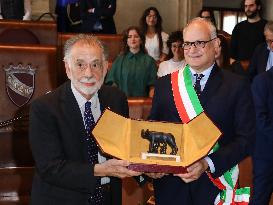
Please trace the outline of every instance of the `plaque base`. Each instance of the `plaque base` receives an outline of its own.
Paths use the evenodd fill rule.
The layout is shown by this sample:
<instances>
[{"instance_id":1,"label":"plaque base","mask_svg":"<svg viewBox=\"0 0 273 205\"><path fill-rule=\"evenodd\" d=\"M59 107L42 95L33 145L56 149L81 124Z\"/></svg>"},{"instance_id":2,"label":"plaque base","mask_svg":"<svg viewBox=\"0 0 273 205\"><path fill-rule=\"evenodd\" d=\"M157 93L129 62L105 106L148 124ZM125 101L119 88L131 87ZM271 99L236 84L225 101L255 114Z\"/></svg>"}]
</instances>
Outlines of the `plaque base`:
<instances>
[{"instance_id":1,"label":"plaque base","mask_svg":"<svg viewBox=\"0 0 273 205\"><path fill-rule=\"evenodd\" d=\"M163 154L149 153L142 152L141 155L141 159L146 160L148 158L161 158L165 159L174 160L177 162L180 162L180 156L172 155Z\"/></svg>"},{"instance_id":2,"label":"plaque base","mask_svg":"<svg viewBox=\"0 0 273 205\"><path fill-rule=\"evenodd\" d=\"M143 172L161 173L169 173L176 174L187 173L187 167L177 166L164 165L152 164L136 163L128 165L130 166L127 168L134 171Z\"/></svg>"}]
</instances>

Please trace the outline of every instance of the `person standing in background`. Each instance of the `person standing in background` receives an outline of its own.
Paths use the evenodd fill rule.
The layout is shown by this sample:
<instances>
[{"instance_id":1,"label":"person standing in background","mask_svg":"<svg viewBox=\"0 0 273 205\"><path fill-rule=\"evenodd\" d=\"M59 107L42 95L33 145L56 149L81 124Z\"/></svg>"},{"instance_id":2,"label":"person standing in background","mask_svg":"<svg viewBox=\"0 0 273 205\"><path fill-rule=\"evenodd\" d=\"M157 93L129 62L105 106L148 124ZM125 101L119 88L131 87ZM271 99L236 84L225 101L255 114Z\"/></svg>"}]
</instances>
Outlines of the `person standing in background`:
<instances>
[{"instance_id":1,"label":"person standing in background","mask_svg":"<svg viewBox=\"0 0 273 205\"><path fill-rule=\"evenodd\" d=\"M55 12L57 16L57 31L60 32L72 32L79 33L81 29L81 25L80 8L80 0L57 0L56 3Z\"/></svg>"},{"instance_id":2,"label":"person standing in background","mask_svg":"<svg viewBox=\"0 0 273 205\"><path fill-rule=\"evenodd\" d=\"M203 9L200 10L198 14L198 17L200 17L208 20L212 22L215 26L217 28L216 22L214 14L212 10L203 8Z\"/></svg>"},{"instance_id":3,"label":"person standing in background","mask_svg":"<svg viewBox=\"0 0 273 205\"><path fill-rule=\"evenodd\" d=\"M140 27L142 31L146 38L145 47L149 55L155 59L156 61L161 62L165 60L167 56L168 52L167 44L166 43L168 38L168 34L162 31L162 19L160 15L158 10L154 7L148 7L144 12L140 20Z\"/></svg>"},{"instance_id":4,"label":"person standing in background","mask_svg":"<svg viewBox=\"0 0 273 205\"><path fill-rule=\"evenodd\" d=\"M231 38L231 53L230 64L234 64L233 67L233 72L244 75L248 75L248 70L249 62L257 45L265 41L263 33L266 22L260 15L261 9L262 9L261 0L243 0L243 5L245 13L248 19L237 24L233 30Z\"/></svg>"},{"instance_id":5,"label":"person standing in background","mask_svg":"<svg viewBox=\"0 0 273 205\"><path fill-rule=\"evenodd\" d=\"M31 0L0 0L0 19L5 19L24 20L31 20Z\"/></svg>"},{"instance_id":6,"label":"person standing in background","mask_svg":"<svg viewBox=\"0 0 273 205\"><path fill-rule=\"evenodd\" d=\"M93 33L114 34L116 34L116 29L113 17L116 11L116 0L80 0L81 15L82 21L82 32L85 33L91 32Z\"/></svg>"}]
</instances>

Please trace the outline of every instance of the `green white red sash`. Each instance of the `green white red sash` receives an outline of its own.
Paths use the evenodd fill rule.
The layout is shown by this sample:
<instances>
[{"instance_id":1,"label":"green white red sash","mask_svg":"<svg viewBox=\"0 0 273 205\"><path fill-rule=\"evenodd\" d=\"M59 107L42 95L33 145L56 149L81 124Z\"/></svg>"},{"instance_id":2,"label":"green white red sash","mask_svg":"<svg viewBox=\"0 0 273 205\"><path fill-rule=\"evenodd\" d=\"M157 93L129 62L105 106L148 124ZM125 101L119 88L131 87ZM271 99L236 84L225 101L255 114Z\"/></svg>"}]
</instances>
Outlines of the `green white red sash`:
<instances>
[{"instance_id":1,"label":"green white red sash","mask_svg":"<svg viewBox=\"0 0 273 205\"><path fill-rule=\"evenodd\" d=\"M202 107L198 97L193 87L191 77L191 72L188 64L184 68L177 71L171 74L171 81L174 100L176 107L182 122L187 123L200 114L204 111ZM216 205L247 205L249 202L250 192L250 188L248 187L237 189L238 183L239 169L237 165L231 169L218 178L214 179L209 172L206 173L215 186L222 190L217 196L214 203ZM217 151L219 148L218 142L211 151L210 153Z\"/></svg>"}]
</instances>

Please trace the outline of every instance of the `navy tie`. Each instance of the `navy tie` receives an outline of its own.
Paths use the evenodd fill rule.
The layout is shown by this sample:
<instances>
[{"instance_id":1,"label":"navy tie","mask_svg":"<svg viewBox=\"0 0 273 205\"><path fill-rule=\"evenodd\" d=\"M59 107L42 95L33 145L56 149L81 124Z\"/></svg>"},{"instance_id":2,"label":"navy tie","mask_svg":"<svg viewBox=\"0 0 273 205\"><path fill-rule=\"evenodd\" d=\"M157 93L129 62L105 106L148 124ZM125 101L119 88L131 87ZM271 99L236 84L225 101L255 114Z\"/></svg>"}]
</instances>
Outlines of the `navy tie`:
<instances>
[{"instance_id":1,"label":"navy tie","mask_svg":"<svg viewBox=\"0 0 273 205\"><path fill-rule=\"evenodd\" d=\"M94 118L92 114L91 107L91 102L87 102L85 103L84 120L86 133L85 136L85 141L87 145L87 154L88 162L91 164L97 164L98 162L98 147L94 138L91 133L91 132L94 127L95 123ZM95 192L94 193L90 198L89 202L93 205L102 205L103 203L103 197L101 188L100 184L100 180L98 180L96 186Z\"/></svg>"},{"instance_id":2,"label":"navy tie","mask_svg":"<svg viewBox=\"0 0 273 205\"><path fill-rule=\"evenodd\" d=\"M194 74L194 75L196 78L195 82L194 87L195 90L197 95L198 95L198 98L201 94L201 84L200 83L201 79L205 76L202 74Z\"/></svg>"}]
</instances>

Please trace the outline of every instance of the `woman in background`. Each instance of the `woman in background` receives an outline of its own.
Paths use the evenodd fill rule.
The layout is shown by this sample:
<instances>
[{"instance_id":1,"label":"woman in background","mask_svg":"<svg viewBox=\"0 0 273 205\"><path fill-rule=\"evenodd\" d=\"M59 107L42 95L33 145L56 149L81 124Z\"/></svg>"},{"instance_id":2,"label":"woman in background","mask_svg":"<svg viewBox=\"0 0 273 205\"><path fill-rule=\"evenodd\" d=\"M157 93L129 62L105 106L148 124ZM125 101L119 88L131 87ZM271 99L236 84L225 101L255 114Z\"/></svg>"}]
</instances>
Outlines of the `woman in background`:
<instances>
[{"instance_id":1,"label":"woman in background","mask_svg":"<svg viewBox=\"0 0 273 205\"><path fill-rule=\"evenodd\" d=\"M170 51L167 57L169 60L161 62L159 66L159 68L157 74L158 77L161 77L176 71L184 67L186 63L185 62L184 58L182 45L183 43L183 35L182 31L176 31L171 33L167 42L167 45L170 50Z\"/></svg>"},{"instance_id":2,"label":"woman in background","mask_svg":"<svg viewBox=\"0 0 273 205\"><path fill-rule=\"evenodd\" d=\"M200 10L198 16L199 17L204 18L212 22L215 26L217 28L216 22L213 11L212 10L203 8L203 9Z\"/></svg>"},{"instance_id":3,"label":"woman in background","mask_svg":"<svg viewBox=\"0 0 273 205\"><path fill-rule=\"evenodd\" d=\"M112 67L107 75L105 80L105 84L115 85L125 92L128 97L152 97L153 93L153 87L156 80L156 76L157 68L156 63L153 58L146 54L144 44L145 46L145 38L138 27L129 27L125 32L123 36L123 40L124 46L123 53L117 57L112 66Z\"/></svg>"},{"instance_id":4,"label":"woman in background","mask_svg":"<svg viewBox=\"0 0 273 205\"><path fill-rule=\"evenodd\" d=\"M165 60L168 53L168 49L166 43L168 36L169 35L162 31L162 19L158 11L155 7L148 7L144 12L140 20L140 25L141 29L145 36L146 40L145 47L147 50L148 54L154 58L157 61L161 62Z\"/></svg>"}]
</instances>

